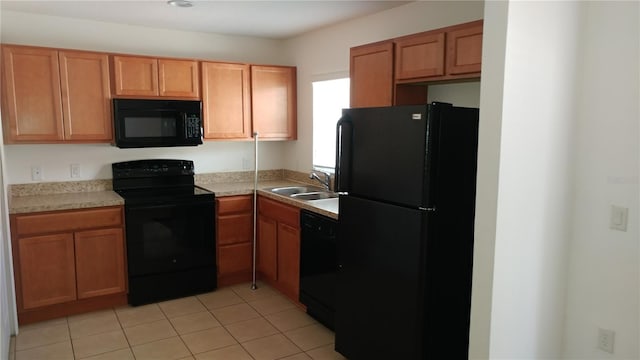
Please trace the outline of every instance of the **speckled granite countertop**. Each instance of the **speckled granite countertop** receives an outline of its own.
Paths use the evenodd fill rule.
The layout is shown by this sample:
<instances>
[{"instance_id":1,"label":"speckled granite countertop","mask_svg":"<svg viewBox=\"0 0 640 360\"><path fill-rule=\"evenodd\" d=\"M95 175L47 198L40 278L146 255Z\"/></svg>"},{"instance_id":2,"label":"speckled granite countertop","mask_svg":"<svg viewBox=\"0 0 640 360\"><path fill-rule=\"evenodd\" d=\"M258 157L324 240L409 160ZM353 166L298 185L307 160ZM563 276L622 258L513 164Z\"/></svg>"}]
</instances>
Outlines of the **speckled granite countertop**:
<instances>
[{"instance_id":1,"label":"speckled granite countertop","mask_svg":"<svg viewBox=\"0 0 640 360\"><path fill-rule=\"evenodd\" d=\"M30 184L12 185L9 195L9 214L16 214L60 210L78 209L96 207L123 205L125 200L111 189L111 180L94 180L92 181ZM275 187L306 185L311 184L306 181L306 174L291 172L285 170L283 175L268 172L262 175L258 184L258 193L263 196L305 209L336 219L338 215L335 206L316 206L312 203L295 199L270 192L264 189ZM248 181L244 173L233 173L229 182L221 181L216 174L215 182L206 182L213 179L210 175L196 176L196 184L215 193L216 197L239 195L248 195L253 193L253 181ZM285 179L273 179L284 175Z\"/></svg>"}]
</instances>

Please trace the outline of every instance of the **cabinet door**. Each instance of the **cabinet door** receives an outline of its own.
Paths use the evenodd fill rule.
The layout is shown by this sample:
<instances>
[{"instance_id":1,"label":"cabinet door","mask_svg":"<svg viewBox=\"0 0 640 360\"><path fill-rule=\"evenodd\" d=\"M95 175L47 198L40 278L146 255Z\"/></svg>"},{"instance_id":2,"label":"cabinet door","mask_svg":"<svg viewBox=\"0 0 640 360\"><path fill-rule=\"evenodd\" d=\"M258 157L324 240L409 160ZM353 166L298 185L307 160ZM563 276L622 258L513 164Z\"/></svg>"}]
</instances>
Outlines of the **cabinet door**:
<instances>
[{"instance_id":1,"label":"cabinet door","mask_svg":"<svg viewBox=\"0 0 640 360\"><path fill-rule=\"evenodd\" d=\"M204 125L204 138L209 139L246 139L251 137L250 117L251 119L250 98L249 65L202 62L203 109Z\"/></svg>"},{"instance_id":2,"label":"cabinet door","mask_svg":"<svg viewBox=\"0 0 640 360\"><path fill-rule=\"evenodd\" d=\"M479 74L481 70L482 48L483 24L482 20L470 24L460 29L447 32L447 72L452 75L477 73Z\"/></svg>"},{"instance_id":3,"label":"cabinet door","mask_svg":"<svg viewBox=\"0 0 640 360\"><path fill-rule=\"evenodd\" d=\"M221 247L219 248L218 255L218 275L221 276L243 272L247 273L251 271L252 263L252 243L239 243Z\"/></svg>"},{"instance_id":4,"label":"cabinet door","mask_svg":"<svg viewBox=\"0 0 640 360\"><path fill-rule=\"evenodd\" d=\"M278 281L281 285L284 292L290 297L297 300L299 297L299 284L300 262L300 233L299 229L293 227L282 223L278 223L278 239L277 250L278 268L277 272L278 276Z\"/></svg>"},{"instance_id":5,"label":"cabinet door","mask_svg":"<svg viewBox=\"0 0 640 360\"><path fill-rule=\"evenodd\" d=\"M158 64L157 59L145 57L121 56L113 56L114 83L115 89L114 88L115 95L158 96Z\"/></svg>"},{"instance_id":6,"label":"cabinet door","mask_svg":"<svg viewBox=\"0 0 640 360\"><path fill-rule=\"evenodd\" d=\"M22 238L18 240L20 282L21 288L22 308L26 309L72 301L76 299L76 289L74 247L73 235L69 233Z\"/></svg>"},{"instance_id":7,"label":"cabinet door","mask_svg":"<svg viewBox=\"0 0 640 360\"><path fill-rule=\"evenodd\" d=\"M64 116L65 140L98 141L108 142L112 140L112 131L111 102L109 78L109 67L108 56L104 54L86 52L62 51L59 54L61 86Z\"/></svg>"},{"instance_id":8,"label":"cabinet door","mask_svg":"<svg viewBox=\"0 0 640 360\"><path fill-rule=\"evenodd\" d=\"M393 73L393 42L386 42L384 43L367 45L351 48L350 53L350 107L359 107L389 106L393 105L393 88L394 84Z\"/></svg>"},{"instance_id":9,"label":"cabinet door","mask_svg":"<svg viewBox=\"0 0 640 360\"><path fill-rule=\"evenodd\" d=\"M3 114L3 120L6 143L29 142L55 142L63 139L63 123L58 56L56 50L25 47L3 46L2 50L3 56L2 75L3 91L3 109L7 109Z\"/></svg>"},{"instance_id":10,"label":"cabinet door","mask_svg":"<svg viewBox=\"0 0 640 360\"><path fill-rule=\"evenodd\" d=\"M396 51L396 61L395 72L396 80L441 76L445 74L445 33L434 33L418 35L400 39L395 41Z\"/></svg>"},{"instance_id":11,"label":"cabinet door","mask_svg":"<svg viewBox=\"0 0 640 360\"><path fill-rule=\"evenodd\" d=\"M126 292L125 279L124 246L123 230L120 228L108 229L84 231L75 233L75 256L78 298L80 299L109 294Z\"/></svg>"},{"instance_id":12,"label":"cabinet door","mask_svg":"<svg viewBox=\"0 0 640 360\"><path fill-rule=\"evenodd\" d=\"M260 66L251 66L251 94L252 108L253 130L259 133L260 138L270 139L293 140L297 139L296 98L296 67Z\"/></svg>"},{"instance_id":13,"label":"cabinet door","mask_svg":"<svg viewBox=\"0 0 640 360\"><path fill-rule=\"evenodd\" d=\"M181 60L158 59L158 70L159 92L159 96L174 97L199 98L200 94L199 89L199 67L197 61Z\"/></svg>"},{"instance_id":14,"label":"cabinet door","mask_svg":"<svg viewBox=\"0 0 640 360\"><path fill-rule=\"evenodd\" d=\"M259 214L258 219L257 258L257 270L261 272L265 277L273 281L277 281L277 237L278 235L277 222L273 219Z\"/></svg>"}]
</instances>

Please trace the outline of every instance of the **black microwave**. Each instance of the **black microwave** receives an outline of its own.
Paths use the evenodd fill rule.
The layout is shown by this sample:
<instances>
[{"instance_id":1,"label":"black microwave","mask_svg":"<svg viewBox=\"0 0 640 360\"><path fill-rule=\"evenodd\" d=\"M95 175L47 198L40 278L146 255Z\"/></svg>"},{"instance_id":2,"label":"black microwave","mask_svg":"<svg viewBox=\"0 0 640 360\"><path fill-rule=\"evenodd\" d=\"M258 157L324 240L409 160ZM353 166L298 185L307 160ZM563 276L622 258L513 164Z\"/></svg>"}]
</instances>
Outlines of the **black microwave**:
<instances>
[{"instance_id":1,"label":"black microwave","mask_svg":"<svg viewBox=\"0 0 640 360\"><path fill-rule=\"evenodd\" d=\"M202 105L200 100L157 100L135 99L113 99L115 145L120 148L164 147L175 146L194 146L202 144Z\"/></svg>"}]
</instances>

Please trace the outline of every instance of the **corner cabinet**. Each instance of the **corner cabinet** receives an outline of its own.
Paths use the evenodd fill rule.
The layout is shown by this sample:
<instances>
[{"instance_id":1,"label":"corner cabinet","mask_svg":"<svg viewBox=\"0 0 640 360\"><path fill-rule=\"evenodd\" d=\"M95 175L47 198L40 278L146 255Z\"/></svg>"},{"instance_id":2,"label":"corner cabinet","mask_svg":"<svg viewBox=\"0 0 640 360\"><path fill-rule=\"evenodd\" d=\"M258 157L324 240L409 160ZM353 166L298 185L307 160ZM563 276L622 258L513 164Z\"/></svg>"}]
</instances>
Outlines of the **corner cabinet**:
<instances>
[{"instance_id":1,"label":"corner cabinet","mask_svg":"<svg viewBox=\"0 0 640 360\"><path fill-rule=\"evenodd\" d=\"M250 85L250 65L240 64L209 62L202 62L202 91L204 127L204 139L251 139L251 108Z\"/></svg>"},{"instance_id":2,"label":"corner cabinet","mask_svg":"<svg viewBox=\"0 0 640 360\"><path fill-rule=\"evenodd\" d=\"M114 55L112 60L114 87L113 92L115 96L122 96L184 98L191 98L196 99L200 97L199 68L198 61L190 60L168 59L133 56L124 56Z\"/></svg>"},{"instance_id":3,"label":"corner cabinet","mask_svg":"<svg viewBox=\"0 0 640 360\"><path fill-rule=\"evenodd\" d=\"M123 208L119 206L110 207L10 215L19 324L24 324L114 306L126 304L126 278L124 232L123 227Z\"/></svg>"},{"instance_id":4,"label":"corner cabinet","mask_svg":"<svg viewBox=\"0 0 640 360\"><path fill-rule=\"evenodd\" d=\"M257 269L261 273L261 278L276 288L298 304L299 300L300 247L300 226L299 222L300 214L300 209L274 200L263 197L258 197Z\"/></svg>"},{"instance_id":5,"label":"corner cabinet","mask_svg":"<svg viewBox=\"0 0 640 360\"><path fill-rule=\"evenodd\" d=\"M482 49L483 20L471 22L425 32L414 34L351 48L350 55L351 107L367 107L418 104L427 103L427 87L429 83L475 79L480 78Z\"/></svg>"},{"instance_id":6,"label":"corner cabinet","mask_svg":"<svg viewBox=\"0 0 640 360\"><path fill-rule=\"evenodd\" d=\"M253 231L253 195L242 195L216 198L216 235L218 274L218 286L225 286L250 281L252 277Z\"/></svg>"},{"instance_id":7,"label":"corner cabinet","mask_svg":"<svg viewBox=\"0 0 640 360\"><path fill-rule=\"evenodd\" d=\"M77 51L59 51L54 49L18 46L2 46L3 61L2 72L3 93L2 98L4 135L6 144L26 143L97 142L112 142L112 128L108 56L106 54Z\"/></svg>"},{"instance_id":8,"label":"corner cabinet","mask_svg":"<svg viewBox=\"0 0 640 360\"><path fill-rule=\"evenodd\" d=\"M463 79L480 77L482 48L483 20L477 21L394 39L396 55L395 74L397 82L421 80L426 81Z\"/></svg>"},{"instance_id":9,"label":"corner cabinet","mask_svg":"<svg viewBox=\"0 0 640 360\"><path fill-rule=\"evenodd\" d=\"M251 65L251 89L252 119L253 131L259 133L259 138L266 140L293 140L297 139L296 67Z\"/></svg>"}]
</instances>

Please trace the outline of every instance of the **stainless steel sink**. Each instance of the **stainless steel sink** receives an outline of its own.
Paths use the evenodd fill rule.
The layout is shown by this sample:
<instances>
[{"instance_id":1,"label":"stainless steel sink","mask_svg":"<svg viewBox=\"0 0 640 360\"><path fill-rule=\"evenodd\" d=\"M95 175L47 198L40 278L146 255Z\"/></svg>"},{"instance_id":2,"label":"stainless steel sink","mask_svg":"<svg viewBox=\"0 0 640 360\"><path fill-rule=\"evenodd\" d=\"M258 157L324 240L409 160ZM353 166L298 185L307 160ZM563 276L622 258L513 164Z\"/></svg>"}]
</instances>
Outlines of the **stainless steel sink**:
<instances>
[{"instance_id":1,"label":"stainless steel sink","mask_svg":"<svg viewBox=\"0 0 640 360\"><path fill-rule=\"evenodd\" d=\"M303 193L320 192L325 191L321 188L312 186L290 186L288 187L281 187L266 189L264 189L277 194L287 196L291 196L295 194Z\"/></svg>"},{"instance_id":2,"label":"stainless steel sink","mask_svg":"<svg viewBox=\"0 0 640 360\"><path fill-rule=\"evenodd\" d=\"M338 195L334 193L325 191L322 191L318 192L314 192L298 193L290 195L290 197L300 200L308 201L313 200L327 199L332 198L336 198Z\"/></svg>"}]
</instances>

